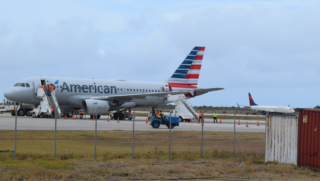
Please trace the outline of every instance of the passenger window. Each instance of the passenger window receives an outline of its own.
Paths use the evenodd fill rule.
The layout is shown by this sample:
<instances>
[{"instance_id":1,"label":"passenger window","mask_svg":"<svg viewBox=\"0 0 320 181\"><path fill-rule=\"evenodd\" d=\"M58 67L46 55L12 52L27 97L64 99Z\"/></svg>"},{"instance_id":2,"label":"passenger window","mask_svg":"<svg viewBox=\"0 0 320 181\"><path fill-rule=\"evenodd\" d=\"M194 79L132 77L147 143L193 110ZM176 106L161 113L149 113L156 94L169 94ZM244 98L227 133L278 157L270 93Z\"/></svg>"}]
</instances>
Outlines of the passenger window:
<instances>
[{"instance_id":1,"label":"passenger window","mask_svg":"<svg viewBox=\"0 0 320 181\"><path fill-rule=\"evenodd\" d=\"M129 89L126 90L129 91Z\"/></svg>"},{"instance_id":2,"label":"passenger window","mask_svg":"<svg viewBox=\"0 0 320 181\"><path fill-rule=\"evenodd\" d=\"M132 89L129 90L132 91Z\"/></svg>"},{"instance_id":3,"label":"passenger window","mask_svg":"<svg viewBox=\"0 0 320 181\"><path fill-rule=\"evenodd\" d=\"M122 87L121 90L122 92Z\"/></svg>"},{"instance_id":4,"label":"passenger window","mask_svg":"<svg viewBox=\"0 0 320 181\"><path fill-rule=\"evenodd\" d=\"M141 93L141 88L140 91Z\"/></svg>"},{"instance_id":5,"label":"passenger window","mask_svg":"<svg viewBox=\"0 0 320 181\"><path fill-rule=\"evenodd\" d=\"M135 91L135 89L132 90Z\"/></svg>"},{"instance_id":6,"label":"passenger window","mask_svg":"<svg viewBox=\"0 0 320 181\"><path fill-rule=\"evenodd\" d=\"M26 82L26 87L30 87L31 86L27 83Z\"/></svg>"},{"instance_id":7,"label":"passenger window","mask_svg":"<svg viewBox=\"0 0 320 181\"><path fill-rule=\"evenodd\" d=\"M151 91L154 92L154 90Z\"/></svg>"},{"instance_id":8,"label":"passenger window","mask_svg":"<svg viewBox=\"0 0 320 181\"><path fill-rule=\"evenodd\" d=\"M25 87L25 83L21 83L20 85L21 87Z\"/></svg>"},{"instance_id":9,"label":"passenger window","mask_svg":"<svg viewBox=\"0 0 320 181\"><path fill-rule=\"evenodd\" d=\"M118 90L119 92L119 87Z\"/></svg>"}]
</instances>

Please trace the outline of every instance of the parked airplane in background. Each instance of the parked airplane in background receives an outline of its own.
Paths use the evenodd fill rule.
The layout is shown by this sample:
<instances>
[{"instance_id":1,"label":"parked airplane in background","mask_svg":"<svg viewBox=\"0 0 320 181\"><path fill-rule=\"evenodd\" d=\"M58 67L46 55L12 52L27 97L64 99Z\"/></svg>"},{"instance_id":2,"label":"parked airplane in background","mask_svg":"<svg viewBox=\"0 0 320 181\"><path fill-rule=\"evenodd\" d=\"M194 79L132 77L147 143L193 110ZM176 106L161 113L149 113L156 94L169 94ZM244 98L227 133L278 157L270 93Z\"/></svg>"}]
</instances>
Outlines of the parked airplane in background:
<instances>
[{"instance_id":1,"label":"parked airplane in background","mask_svg":"<svg viewBox=\"0 0 320 181\"><path fill-rule=\"evenodd\" d=\"M92 115L97 114L99 115L104 114L111 110L118 110L128 108L137 107L154 106L174 102L174 95L185 95L185 97L190 98L198 96L213 91L221 90L224 88L201 88L197 86L205 47L194 47L169 79L163 82L153 82L131 81L127 81L123 79L104 80L73 78L55 78L43 77L29 78L21 80L12 87L5 91L4 95L7 99L24 104L32 104L36 106L40 104L41 99L36 95L41 85L54 84L56 88L55 95L62 114L69 113L82 108L86 114ZM100 108L96 114L98 106Z\"/></svg>"},{"instance_id":2,"label":"parked airplane in background","mask_svg":"<svg viewBox=\"0 0 320 181\"><path fill-rule=\"evenodd\" d=\"M248 106L244 108L249 108L256 111L266 113L264 114L271 113L269 114L286 113L293 113L295 112L293 108L284 106L261 106L256 104L253 99L250 93L248 93L249 97L249 100L250 106Z\"/></svg>"}]
</instances>

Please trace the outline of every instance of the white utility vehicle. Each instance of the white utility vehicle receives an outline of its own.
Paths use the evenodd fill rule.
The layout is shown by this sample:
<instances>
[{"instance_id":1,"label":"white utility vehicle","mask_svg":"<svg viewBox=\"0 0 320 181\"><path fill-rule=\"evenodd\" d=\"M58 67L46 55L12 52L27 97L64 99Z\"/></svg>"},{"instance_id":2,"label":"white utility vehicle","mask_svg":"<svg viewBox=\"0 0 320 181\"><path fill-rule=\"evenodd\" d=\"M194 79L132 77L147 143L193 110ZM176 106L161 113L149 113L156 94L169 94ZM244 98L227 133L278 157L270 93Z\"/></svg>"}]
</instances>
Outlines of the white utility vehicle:
<instances>
[{"instance_id":1,"label":"white utility vehicle","mask_svg":"<svg viewBox=\"0 0 320 181\"><path fill-rule=\"evenodd\" d=\"M15 116L15 114L14 109L18 110L17 115L19 116L23 116L28 115L26 116L31 116L31 112L33 108L33 105L28 104L24 104L16 102L11 101L9 100L3 99L4 109L0 111L11 111L11 115L14 116Z\"/></svg>"}]
</instances>

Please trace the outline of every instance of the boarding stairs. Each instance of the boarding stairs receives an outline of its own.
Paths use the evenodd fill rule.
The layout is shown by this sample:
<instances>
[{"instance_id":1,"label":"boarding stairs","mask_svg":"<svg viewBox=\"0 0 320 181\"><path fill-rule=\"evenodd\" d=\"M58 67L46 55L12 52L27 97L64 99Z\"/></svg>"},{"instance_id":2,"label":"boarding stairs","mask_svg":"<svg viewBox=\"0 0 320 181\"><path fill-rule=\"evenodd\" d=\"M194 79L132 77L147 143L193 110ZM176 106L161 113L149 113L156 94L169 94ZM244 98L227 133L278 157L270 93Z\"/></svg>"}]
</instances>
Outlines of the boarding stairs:
<instances>
[{"instance_id":1,"label":"boarding stairs","mask_svg":"<svg viewBox=\"0 0 320 181\"><path fill-rule=\"evenodd\" d=\"M191 113L195 120L198 120L199 118L198 112L200 112L188 102L185 96L185 95L181 94L183 95L170 95L169 93L167 100L169 102L175 102L177 106L178 105L182 105Z\"/></svg>"},{"instance_id":2,"label":"boarding stairs","mask_svg":"<svg viewBox=\"0 0 320 181\"><path fill-rule=\"evenodd\" d=\"M55 116L59 119L61 114L61 110L58 103L57 99L55 95L55 91L52 91L51 94L51 96L47 96L49 103L51 106L52 107L53 107L55 112Z\"/></svg>"},{"instance_id":3,"label":"boarding stairs","mask_svg":"<svg viewBox=\"0 0 320 181\"><path fill-rule=\"evenodd\" d=\"M38 108L33 109L33 115L34 117L39 116L43 114L47 114L51 115L51 108L53 107L55 111L55 116L57 116L57 118L60 118L61 113L61 109L60 108L57 100L55 95L55 91L52 91L51 96L48 96L43 88L38 88L37 93L37 98L41 98L42 100L40 103L37 107Z\"/></svg>"},{"instance_id":4,"label":"boarding stairs","mask_svg":"<svg viewBox=\"0 0 320 181\"><path fill-rule=\"evenodd\" d=\"M188 99L183 98L185 99L179 99L179 100L187 109L194 117L197 121L199 118L198 114L198 110L190 104L187 100Z\"/></svg>"}]
</instances>

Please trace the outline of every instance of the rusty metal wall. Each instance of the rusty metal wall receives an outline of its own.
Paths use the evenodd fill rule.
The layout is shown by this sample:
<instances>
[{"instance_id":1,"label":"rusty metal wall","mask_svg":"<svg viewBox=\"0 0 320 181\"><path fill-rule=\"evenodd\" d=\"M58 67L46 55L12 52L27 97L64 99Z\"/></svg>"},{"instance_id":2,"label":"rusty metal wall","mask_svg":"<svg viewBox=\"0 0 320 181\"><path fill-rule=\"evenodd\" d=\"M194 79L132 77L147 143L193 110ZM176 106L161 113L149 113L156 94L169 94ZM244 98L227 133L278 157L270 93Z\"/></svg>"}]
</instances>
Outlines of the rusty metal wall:
<instances>
[{"instance_id":1,"label":"rusty metal wall","mask_svg":"<svg viewBox=\"0 0 320 181\"><path fill-rule=\"evenodd\" d=\"M291 116L281 115L268 115L266 118L266 123L265 132L266 136L265 145L265 162L272 161L276 161L280 163L291 163L297 165L298 135L298 117L290 115Z\"/></svg>"},{"instance_id":2,"label":"rusty metal wall","mask_svg":"<svg viewBox=\"0 0 320 181\"><path fill-rule=\"evenodd\" d=\"M298 151L298 166L305 167L307 167L320 170L320 135L319 131L320 125L320 110L310 109L300 109L299 115L299 128Z\"/></svg>"}]
</instances>

